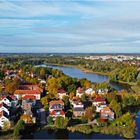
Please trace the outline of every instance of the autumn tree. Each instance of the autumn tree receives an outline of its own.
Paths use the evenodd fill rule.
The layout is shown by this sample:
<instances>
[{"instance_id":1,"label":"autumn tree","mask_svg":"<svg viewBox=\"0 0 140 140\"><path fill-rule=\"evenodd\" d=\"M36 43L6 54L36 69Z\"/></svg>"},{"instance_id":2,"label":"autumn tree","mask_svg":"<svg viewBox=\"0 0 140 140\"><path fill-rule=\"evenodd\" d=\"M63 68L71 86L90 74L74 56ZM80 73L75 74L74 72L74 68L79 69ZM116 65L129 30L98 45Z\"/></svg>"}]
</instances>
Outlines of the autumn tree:
<instances>
[{"instance_id":1,"label":"autumn tree","mask_svg":"<svg viewBox=\"0 0 140 140\"><path fill-rule=\"evenodd\" d=\"M85 118L87 118L88 122L92 121L93 117L93 108L91 107L87 107L85 111Z\"/></svg>"},{"instance_id":2,"label":"autumn tree","mask_svg":"<svg viewBox=\"0 0 140 140\"><path fill-rule=\"evenodd\" d=\"M55 121L54 124L56 127L56 128L61 129L66 129L67 126L69 121L67 117L63 118L65 117L58 116Z\"/></svg>"},{"instance_id":3,"label":"autumn tree","mask_svg":"<svg viewBox=\"0 0 140 140\"><path fill-rule=\"evenodd\" d=\"M46 73L44 68L43 67L40 71L40 77L43 78L44 78Z\"/></svg>"},{"instance_id":4,"label":"autumn tree","mask_svg":"<svg viewBox=\"0 0 140 140\"><path fill-rule=\"evenodd\" d=\"M31 116L27 114L23 114L20 118L22 120L26 123L33 123L32 118Z\"/></svg>"},{"instance_id":5,"label":"autumn tree","mask_svg":"<svg viewBox=\"0 0 140 140\"><path fill-rule=\"evenodd\" d=\"M9 94L13 94L17 88L18 86L18 84L14 82L7 84L6 87L6 92L11 93Z\"/></svg>"}]
</instances>

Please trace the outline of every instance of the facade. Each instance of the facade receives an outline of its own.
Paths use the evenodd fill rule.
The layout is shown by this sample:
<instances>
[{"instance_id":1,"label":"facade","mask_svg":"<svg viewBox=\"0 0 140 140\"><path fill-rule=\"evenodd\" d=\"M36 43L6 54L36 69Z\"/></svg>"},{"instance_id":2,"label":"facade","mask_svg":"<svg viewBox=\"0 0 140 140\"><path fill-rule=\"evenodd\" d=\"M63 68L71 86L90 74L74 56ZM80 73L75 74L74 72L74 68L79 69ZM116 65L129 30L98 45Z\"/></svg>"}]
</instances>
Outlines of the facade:
<instances>
[{"instance_id":1,"label":"facade","mask_svg":"<svg viewBox=\"0 0 140 140\"><path fill-rule=\"evenodd\" d=\"M83 88L79 87L76 91L76 96L80 97L81 99L81 97L85 92Z\"/></svg>"},{"instance_id":2,"label":"facade","mask_svg":"<svg viewBox=\"0 0 140 140\"><path fill-rule=\"evenodd\" d=\"M63 89L61 89L59 90L58 91L59 100L60 99L64 98L63 97L63 96L67 96L66 90L65 92Z\"/></svg>"},{"instance_id":3,"label":"facade","mask_svg":"<svg viewBox=\"0 0 140 140\"><path fill-rule=\"evenodd\" d=\"M36 100L40 100L42 91L43 90L36 85L22 85L20 86L19 86L17 90L16 90L14 94L17 98L17 99L21 100L19 99L25 98L25 95L27 97L28 96L32 96L33 97L34 96Z\"/></svg>"},{"instance_id":4,"label":"facade","mask_svg":"<svg viewBox=\"0 0 140 140\"><path fill-rule=\"evenodd\" d=\"M100 116L102 119L106 119L113 120L114 118L114 112L112 111L111 110L108 106L104 108L100 111Z\"/></svg>"},{"instance_id":5,"label":"facade","mask_svg":"<svg viewBox=\"0 0 140 140\"><path fill-rule=\"evenodd\" d=\"M91 95L95 93L95 91L91 88L89 88L85 90L85 93L89 95Z\"/></svg>"},{"instance_id":6,"label":"facade","mask_svg":"<svg viewBox=\"0 0 140 140\"><path fill-rule=\"evenodd\" d=\"M92 104L95 106L102 104L106 104L106 100L103 98L99 96L97 97L93 100Z\"/></svg>"},{"instance_id":7,"label":"facade","mask_svg":"<svg viewBox=\"0 0 140 140\"><path fill-rule=\"evenodd\" d=\"M8 112L2 111L0 113L0 128L3 128L6 122L7 126L8 124L10 128L10 124L9 115L6 113Z\"/></svg>"},{"instance_id":8,"label":"facade","mask_svg":"<svg viewBox=\"0 0 140 140\"><path fill-rule=\"evenodd\" d=\"M64 107L64 102L61 100L53 100L55 101L51 101L49 105L49 116L54 118L52 119L55 120L57 116L60 116L65 117L65 112L63 111Z\"/></svg>"}]
</instances>

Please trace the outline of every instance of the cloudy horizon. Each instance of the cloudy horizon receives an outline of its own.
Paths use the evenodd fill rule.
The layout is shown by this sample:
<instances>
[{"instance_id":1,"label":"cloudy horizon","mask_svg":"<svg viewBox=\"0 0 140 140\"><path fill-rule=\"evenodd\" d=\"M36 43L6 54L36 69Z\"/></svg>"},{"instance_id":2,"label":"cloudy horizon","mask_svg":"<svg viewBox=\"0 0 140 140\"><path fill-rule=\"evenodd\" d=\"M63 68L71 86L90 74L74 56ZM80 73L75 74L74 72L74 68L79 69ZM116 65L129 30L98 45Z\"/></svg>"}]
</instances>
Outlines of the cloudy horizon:
<instances>
[{"instance_id":1,"label":"cloudy horizon","mask_svg":"<svg viewBox=\"0 0 140 140\"><path fill-rule=\"evenodd\" d=\"M124 0L115 1L99 0L60 0L23 0L1 0L0 3L0 52L3 53L140 53L140 11L139 4L140 6L140 1Z\"/></svg>"}]
</instances>

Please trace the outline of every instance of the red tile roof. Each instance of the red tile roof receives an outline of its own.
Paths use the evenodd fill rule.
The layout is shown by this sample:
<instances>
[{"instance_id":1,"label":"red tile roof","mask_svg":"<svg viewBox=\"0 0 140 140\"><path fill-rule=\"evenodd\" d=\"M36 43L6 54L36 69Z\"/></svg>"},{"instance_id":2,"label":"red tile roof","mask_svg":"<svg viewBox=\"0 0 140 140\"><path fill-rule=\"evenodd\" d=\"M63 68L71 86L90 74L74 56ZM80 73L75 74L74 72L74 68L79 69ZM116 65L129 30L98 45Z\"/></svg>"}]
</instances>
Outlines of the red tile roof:
<instances>
[{"instance_id":1,"label":"red tile roof","mask_svg":"<svg viewBox=\"0 0 140 140\"><path fill-rule=\"evenodd\" d=\"M41 91L39 90L16 90L14 94L41 94Z\"/></svg>"},{"instance_id":2,"label":"red tile roof","mask_svg":"<svg viewBox=\"0 0 140 140\"><path fill-rule=\"evenodd\" d=\"M26 95L22 98L25 100L32 99L30 100L35 100L37 98L35 96L31 95Z\"/></svg>"},{"instance_id":3,"label":"red tile roof","mask_svg":"<svg viewBox=\"0 0 140 140\"><path fill-rule=\"evenodd\" d=\"M53 115L51 116L56 115L65 115L64 111L63 110L59 111L54 110L50 112L50 115ZM59 112L59 114L56 113Z\"/></svg>"},{"instance_id":4,"label":"red tile roof","mask_svg":"<svg viewBox=\"0 0 140 140\"><path fill-rule=\"evenodd\" d=\"M94 101L95 102L106 102L105 99L99 96L95 98Z\"/></svg>"},{"instance_id":5,"label":"red tile roof","mask_svg":"<svg viewBox=\"0 0 140 140\"><path fill-rule=\"evenodd\" d=\"M64 106L64 102L61 100L55 100L50 102L50 106L57 104L62 104L60 105Z\"/></svg>"}]
</instances>

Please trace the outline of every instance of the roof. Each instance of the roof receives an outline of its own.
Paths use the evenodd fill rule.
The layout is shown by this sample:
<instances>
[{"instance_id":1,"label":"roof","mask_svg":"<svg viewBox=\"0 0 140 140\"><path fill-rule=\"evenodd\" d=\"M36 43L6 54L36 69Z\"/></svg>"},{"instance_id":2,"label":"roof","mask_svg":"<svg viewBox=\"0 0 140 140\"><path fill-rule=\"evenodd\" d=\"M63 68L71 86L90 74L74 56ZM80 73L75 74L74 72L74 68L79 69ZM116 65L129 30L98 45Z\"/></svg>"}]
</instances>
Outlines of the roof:
<instances>
[{"instance_id":1,"label":"roof","mask_svg":"<svg viewBox=\"0 0 140 140\"><path fill-rule=\"evenodd\" d=\"M65 93L67 92L63 89L58 89L58 93Z\"/></svg>"},{"instance_id":2,"label":"roof","mask_svg":"<svg viewBox=\"0 0 140 140\"><path fill-rule=\"evenodd\" d=\"M95 98L94 101L95 102L105 102L107 101L103 98L99 96Z\"/></svg>"},{"instance_id":3,"label":"roof","mask_svg":"<svg viewBox=\"0 0 140 140\"><path fill-rule=\"evenodd\" d=\"M16 90L14 94L41 94L42 90L38 85L20 85L17 90Z\"/></svg>"},{"instance_id":4,"label":"roof","mask_svg":"<svg viewBox=\"0 0 140 140\"><path fill-rule=\"evenodd\" d=\"M55 100L50 102L50 106L58 104L62 104L60 105L64 106L64 102L61 100Z\"/></svg>"},{"instance_id":5,"label":"roof","mask_svg":"<svg viewBox=\"0 0 140 140\"><path fill-rule=\"evenodd\" d=\"M114 114L113 110L112 112L111 110L108 106L106 107L101 110L101 114Z\"/></svg>"},{"instance_id":6,"label":"roof","mask_svg":"<svg viewBox=\"0 0 140 140\"><path fill-rule=\"evenodd\" d=\"M41 91L39 90L17 90L13 93L16 94L41 94Z\"/></svg>"},{"instance_id":7,"label":"roof","mask_svg":"<svg viewBox=\"0 0 140 140\"><path fill-rule=\"evenodd\" d=\"M73 108L73 111L84 111L84 108L82 107L77 107Z\"/></svg>"},{"instance_id":8,"label":"roof","mask_svg":"<svg viewBox=\"0 0 140 140\"><path fill-rule=\"evenodd\" d=\"M22 98L25 100L31 99L34 100L37 98L33 95L26 95Z\"/></svg>"},{"instance_id":9,"label":"roof","mask_svg":"<svg viewBox=\"0 0 140 140\"><path fill-rule=\"evenodd\" d=\"M50 115L65 115L64 111L62 110L54 110L50 112Z\"/></svg>"}]
</instances>

